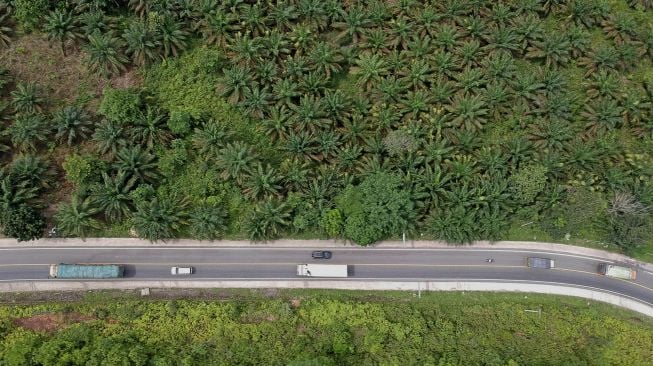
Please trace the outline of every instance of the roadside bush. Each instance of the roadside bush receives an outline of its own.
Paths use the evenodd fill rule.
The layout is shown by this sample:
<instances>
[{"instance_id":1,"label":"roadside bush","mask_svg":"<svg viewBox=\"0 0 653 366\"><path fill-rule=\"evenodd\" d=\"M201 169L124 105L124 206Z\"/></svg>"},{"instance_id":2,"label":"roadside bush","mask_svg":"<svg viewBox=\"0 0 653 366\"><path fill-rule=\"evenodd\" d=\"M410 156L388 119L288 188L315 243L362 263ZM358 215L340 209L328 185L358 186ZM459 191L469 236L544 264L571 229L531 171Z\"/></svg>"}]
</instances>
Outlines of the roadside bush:
<instances>
[{"instance_id":1,"label":"roadside bush","mask_svg":"<svg viewBox=\"0 0 653 366\"><path fill-rule=\"evenodd\" d=\"M608 203L599 192L592 191L586 188L569 188L564 201L558 205L543 213L543 218L540 223L541 227L550 235L556 239L563 239L567 233L574 237L587 236L596 236L594 232L602 226L605 222Z\"/></svg>"},{"instance_id":2,"label":"roadside bush","mask_svg":"<svg viewBox=\"0 0 653 366\"><path fill-rule=\"evenodd\" d=\"M187 135L191 132L192 122L192 118L191 114L185 111L178 111L174 110L169 113L169 118L167 122L167 125L171 132L179 136L183 137Z\"/></svg>"},{"instance_id":3,"label":"roadside bush","mask_svg":"<svg viewBox=\"0 0 653 366\"><path fill-rule=\"evenodd\" d=\"M4 225L3 229L3 233L5 236L15 238L19 241L26 241L35 240L41 238L46 227L46 222L43 216L35 209L29 206L21 205L21 206L4 214L6 217L3 221Z\"/></svg>"},{"instance_id":4,"label":"roadside bush","mask_svg":"<svg viewBox=\"0 0 653 366\"><path fill-rule=\"evenodd\" d=\"M342 213L339 209L331 209L325 213L320 221L320 226L325 232L329 238L337 238L341 236L343 232L344 223L344 219Z\"/></svg>"},{"instance_id":5,"label":"roadside bush","mask_svg":"<svg viewBox=\"0 0 653 366\"><path fill-rule=\"evenodd\" d=\"M530 165L520 169L509 178L512 191L516 199L523 204L528 204L533 202L539 193L543 191L546 185L547 177L547 168L539 165Z\"/></svg>"},{"instance_id":6,"label":"roadside bush","mask_svg":"<svg viewBox=\"0 0 653 366\"><path fill-rule=\"evenodd\" d=\"M134 121L138 118L143 101L139 90L131 89L115 89L110 87L104 88L103 97L97 112L109 120L116 122L123 123Z\"/></svg>"},{"instance_id":7,"label":"roadside bush","mask_svg":"<svg viewBox=\"0 0 653 366\"><path fill-rule=\"evenodd\" d=\"M106 164L96 157L89 155L72 154L68 156L62 165L64 170L66 173L66 179L78 187L88 185L92 183L99 182L101 179L101 173L106 170Z\"/></svg>"},{"instance_id":8,"label":"roadside bush","mask_svg":"<svg viewBox=\"0 0 653 366\"><path fill-rule=\"evenodd\" d=\"M186 148L184 140L176 139L171 142L171 149L161 150L161 155L159 156L158 167L160 171L165 177L172 178L179 175L181 171L183 171L188 159L188 152Z\"/></svg>"},{"instance_id":9,"label":"roadside bush","mask_svg":"<svg viewBox=\"0 0 653 366\"><path fill-rule=\"evenodd\" d=\"M361 245L368 245L392 235L399 235L413 225L415 216L414 204L411 200L410 193L403 188L401 178L393 173L381 172L369 176L358 186L350 186L338 197L338 208L345 214L344 232L346 237Z\"/></svg>"}]
</instances>

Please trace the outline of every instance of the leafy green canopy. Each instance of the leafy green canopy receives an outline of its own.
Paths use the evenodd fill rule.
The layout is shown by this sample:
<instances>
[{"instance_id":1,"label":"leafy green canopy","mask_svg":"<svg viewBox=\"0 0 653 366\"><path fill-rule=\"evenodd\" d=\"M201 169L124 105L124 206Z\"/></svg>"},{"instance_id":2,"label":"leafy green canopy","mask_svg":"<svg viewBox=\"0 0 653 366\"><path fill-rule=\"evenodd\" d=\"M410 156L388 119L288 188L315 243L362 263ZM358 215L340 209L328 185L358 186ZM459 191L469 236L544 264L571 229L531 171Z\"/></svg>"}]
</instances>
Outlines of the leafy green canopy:
<instances>
[{"instance_id":1,"label":"leafy green canopy","mask_svg":"<svg viewBox=\"0 0 653 366\"><path fill-rule=\"evenodd\" d=\"M304 295L292 302L283 299L246 301L194 302L189 301L147 302L105 300L102 304L18 306L0 307L0 362L7 365L63 365L77 366L86 365L385 365L409 364L430 365L576 365L593 364L645 366L650 364L650 351L653 347L653 327L650 320L616 312L609 307L578 300L537 296L495 295L451 294L423 295L420 302L374 294L385 301L330 300L327 294L321 293L321 299ZM53 326L57 330L50 332L28 329L39 326ZM541 308L542 316L524 311Z\"/></svg>"},{"instance_id":2,"label":"leafy green canopy","mask_svg":"<svg viewBox=\"0 0 653 366\"><path fill-rule=\"evenodd\" d=\"M364 179L359 186L349 186L338 200L338 205L345 216L344 232L346 237L361 245L367 245L391 236L397 236L410 229L415 216L414 205L410 197L410 193L403 188L401 178L397 175L385 172L379 172Z\"/></svg>"}]
</instances>

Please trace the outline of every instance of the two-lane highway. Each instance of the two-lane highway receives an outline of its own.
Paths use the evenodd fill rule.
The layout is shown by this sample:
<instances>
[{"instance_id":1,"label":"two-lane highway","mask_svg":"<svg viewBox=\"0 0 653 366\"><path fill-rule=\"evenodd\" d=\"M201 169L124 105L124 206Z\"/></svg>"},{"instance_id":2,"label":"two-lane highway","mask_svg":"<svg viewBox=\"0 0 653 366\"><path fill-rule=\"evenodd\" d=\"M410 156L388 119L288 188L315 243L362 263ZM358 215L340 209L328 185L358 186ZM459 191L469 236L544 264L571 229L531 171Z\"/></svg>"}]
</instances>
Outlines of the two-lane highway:
<instances>
[{"instance_id":1,"label":"two-lane highway","mask_svg":"<svg viewBox=\"0 0 653 366\"><path fill-rule=\"evenodd\" d=\"M245 247L240 248L210 247L62 247L0 248L0 281L37 280L48 279L48 265L58 263L105 263L122 264L126 266L126 277L120 281L172 279L169 269L175 265L194 266L197 272L192 276L174 278L195 280L238 279L264 280L279 279L296 279L295 270L297 264L312 263L350 264L352 269L352 279L373 281L388 280L435 280L446 281L475 280L496 282L511 281L565 284L597 288L621 294L653 305L653 273L639 269L637 282L632 282L607 278L596 273L598 264L607 260L599 258L555 252L525 250L464 248L426 249L332 248L333 258L329 260L313 260L310 255L313 248L261 248ZM548 257L555 260L556 268L548 270L528 268L525 259L530 256ZM487 263L486 258L493 258L495 262Z\"/></svg>"}]
</instances>

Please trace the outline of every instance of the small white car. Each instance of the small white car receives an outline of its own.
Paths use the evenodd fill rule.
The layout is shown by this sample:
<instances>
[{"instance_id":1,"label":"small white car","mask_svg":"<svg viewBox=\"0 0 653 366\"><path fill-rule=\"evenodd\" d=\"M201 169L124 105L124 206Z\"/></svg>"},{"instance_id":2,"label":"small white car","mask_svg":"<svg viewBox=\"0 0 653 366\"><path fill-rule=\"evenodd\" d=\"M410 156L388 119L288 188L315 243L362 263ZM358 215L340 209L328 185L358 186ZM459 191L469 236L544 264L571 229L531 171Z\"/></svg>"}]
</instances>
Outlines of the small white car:
<instances>
[{"instance_id":1,"label":"small white car","mask_svg":"<svg viewBox=\"0 0 653 366\"><path fill-rule=\"evenodd\" d=\"M192 267L178 267L174 266L176 267L171 267L171 274L174 275L190 275L194 273L194 268Z\"/></svg>"}]
</instances>

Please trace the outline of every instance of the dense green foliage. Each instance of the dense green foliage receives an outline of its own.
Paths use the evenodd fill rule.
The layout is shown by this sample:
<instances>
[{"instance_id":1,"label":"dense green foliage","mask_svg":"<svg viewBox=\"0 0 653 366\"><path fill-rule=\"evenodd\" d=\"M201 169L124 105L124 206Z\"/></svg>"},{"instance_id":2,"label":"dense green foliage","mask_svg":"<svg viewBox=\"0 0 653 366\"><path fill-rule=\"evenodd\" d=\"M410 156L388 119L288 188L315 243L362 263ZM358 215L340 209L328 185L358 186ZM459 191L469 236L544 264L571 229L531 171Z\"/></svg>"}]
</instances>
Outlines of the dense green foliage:
<instances>
[{"instance_id":1,"label":"dense green foliage","mask_svg":"<svg viewBox=\"0 0 653 366\"><path fill-rule=\"evenodd\" d=\"M3 231L4 235L15 238L19 241L28 241L38 239L42 237L46 226L46 221L36 209L26 205L22 205L17 208L3 213L4 218L2 221L4 226Z\"/></svg>"},{"instance_id":2,"label":"dense green foliage","mask_svg":"<svg viewBox=\"0 0 653 366\"><path fill-rule=\"evenodd\" d=\"M653 245L653 124L653 20L649 1L605 0L515 1L464 0L438 1L317 1L313 0L253 1L98 1L74 0L43 8L41 2L13 2L13 6L0 6L0 41L7 45L15 35L14 25L33 21L62 52L79 48L90 71L110 80L135 67L143 78L143 85L126 89L106 86L96 108L46 99L47 92L34 83L2 81L1 164L10 166L17 152L65 154L63 170L74 187L77 205L63 203L58 217L64 223L84 216L86 224L69 226L67 235L116 228L152 239L186 236L198 238L245 237L262 241L289 235L343 237L363 245L405 234L410 238L434 238L460 243L481 239L505 239L522 231L545 234L543 239L586 239L595 245L631 253L646 253ZM4 189L3 206L47 196L51 186L30 183ZM72 212L85 201L85 216Z\"/></svg>"},{"instance_id":3,"label":"dense green foliage","mask_svg":"<svg viewBox=\"0 0 653 366\"><path fill-rule=\"evenodd\" d=\"M339 299L322 290L319 298L300 293L296 300L286 299L208 302L184 301L155 302L117 301L105 298L103 303L0 308L0 362L9 366L44 365L312 365L498 365L574 365L595 364L641 366L650 364L653 347L653 326L649 320L611 310L606 306L568 298L549 298L542 296L459 294L424 294L420 300L404 294L388 297L379 293L367 301ZM56 332L36 331L27 327L55 327ZM524 310L542 309L541 316Z\"/></svg>"}]
</instances>

